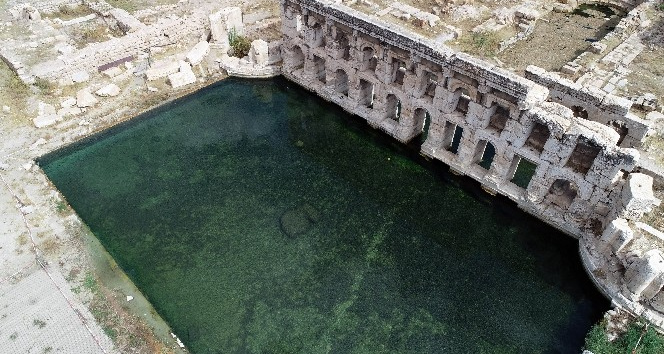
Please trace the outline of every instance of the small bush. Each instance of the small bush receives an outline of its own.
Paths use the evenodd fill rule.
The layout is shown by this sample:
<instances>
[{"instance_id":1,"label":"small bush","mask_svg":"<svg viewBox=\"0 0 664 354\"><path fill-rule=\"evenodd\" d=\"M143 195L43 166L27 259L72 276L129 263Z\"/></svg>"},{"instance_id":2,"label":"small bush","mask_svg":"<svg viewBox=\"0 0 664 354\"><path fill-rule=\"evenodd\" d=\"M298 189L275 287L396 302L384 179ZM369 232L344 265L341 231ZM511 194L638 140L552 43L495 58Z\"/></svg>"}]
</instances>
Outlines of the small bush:
<instances>
[{"instance_id":1,"label":"small bush","mask_svg":"<svg viewBox=\"0 0 664 354\"><path fill-rule=\"evenodd\" d=\"M70 18L75 18L85 16L93 13L91 9L86 6L82 5L72 6L63 4L58 7L58 13L61 17Z\"/></svg>"},{"instance_id":2,"label":"small bush","mask_svg":"<svg viewBox=\"0 0 664 354\"><path fill-rule=\"evenodd\" d=\"M229 41L229 45L230 45L233 51L233 56L237 57L242 58L248 55L251 47L251 40L243 35L238 34L234 27L229 33L228 37Z\"/></svg>"},{"instance_id":3,"label":"small bush","mask_svg":"<svg viewBox=\"0 0 664 354\"><path fill-rule=\"evenodd\" d=\"M468 52L470 54L478 55L486 57L493 57L500 47L500 41L498 36L495 32L484 31L480 32L473 32L470 37L466 37L460 41L463 46L463 50Z\"/></svg>"},{"instance_id":4,"label":"small bush","mask_svg":"<svg viewBox=\"0 0 664 354\"><path fill-rule=\"evenodd\" d=\"M635 322L629 324L628 331L610 343L605 332L606 323L603 321L592 327L590 331L586 337L584 349L591 351L595 354L621 354L625 353L644 354L657 354L664 353L664 337L660 336L650 325L646 328L643 323Z\"/></svg>"},{"instance_id":5,"label":"small bush","mask_svg":"<svg viewBox=\"0 0 664 354\"><path fill-rule=\"evenodd\" d=\"M54 84L48 80L42 78L37 77L35 80L34 85L42 91L42 93L48 94L52 92L55 88Z\"/></svg>"}]
</instances>

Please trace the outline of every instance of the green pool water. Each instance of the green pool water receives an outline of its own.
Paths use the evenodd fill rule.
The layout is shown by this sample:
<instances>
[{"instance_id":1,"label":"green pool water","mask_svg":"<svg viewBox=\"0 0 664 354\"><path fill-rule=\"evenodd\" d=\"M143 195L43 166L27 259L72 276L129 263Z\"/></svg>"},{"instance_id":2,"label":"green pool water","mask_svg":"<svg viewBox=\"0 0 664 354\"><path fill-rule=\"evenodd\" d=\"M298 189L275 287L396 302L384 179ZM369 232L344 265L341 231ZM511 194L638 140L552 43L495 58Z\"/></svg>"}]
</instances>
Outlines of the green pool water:
<instances>
[{"instance_id":1,"label":"green pool water","mask_svg":"<svg viewBox=\"0 0 664 354\"><path fill-rule=\"evenodd\" d=\"M41 166L88 226L193 353L579 353L586 332L609 306L585 275L577 251L577 242L518 210L511 202L485 195L472 180L448 175L445 166L419 158L416 146L403 146L286 80L246 81L229 79L39 160Z\"/></svg>"}]
</instances>

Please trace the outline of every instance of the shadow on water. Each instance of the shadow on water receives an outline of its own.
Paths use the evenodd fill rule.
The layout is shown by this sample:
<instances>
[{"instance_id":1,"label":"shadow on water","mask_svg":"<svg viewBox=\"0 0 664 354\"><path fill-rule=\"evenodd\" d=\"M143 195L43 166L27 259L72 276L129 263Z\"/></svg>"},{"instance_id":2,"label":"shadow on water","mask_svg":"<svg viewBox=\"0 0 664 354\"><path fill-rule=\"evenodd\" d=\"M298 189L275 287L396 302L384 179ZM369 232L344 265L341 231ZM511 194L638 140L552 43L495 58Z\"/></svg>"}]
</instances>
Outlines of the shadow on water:
<instances>
[{"instance_id":1,"label":"shadow on water","mask_svg":"<svg viewBox=\"0 0 664 354\"><path fill-rule=\"evenodd\" d=\"M227 80L107 132L42 158L39 163L103 244L194 353L326 353L427 352L578 353L585 333L609 306L587 278L578 258L576 241L529 216L503 197L490 197L471 179L452 175L443 164L423 158L416 147L401 144L284 79L257 81Z\"/></svg>"}]
</instances>

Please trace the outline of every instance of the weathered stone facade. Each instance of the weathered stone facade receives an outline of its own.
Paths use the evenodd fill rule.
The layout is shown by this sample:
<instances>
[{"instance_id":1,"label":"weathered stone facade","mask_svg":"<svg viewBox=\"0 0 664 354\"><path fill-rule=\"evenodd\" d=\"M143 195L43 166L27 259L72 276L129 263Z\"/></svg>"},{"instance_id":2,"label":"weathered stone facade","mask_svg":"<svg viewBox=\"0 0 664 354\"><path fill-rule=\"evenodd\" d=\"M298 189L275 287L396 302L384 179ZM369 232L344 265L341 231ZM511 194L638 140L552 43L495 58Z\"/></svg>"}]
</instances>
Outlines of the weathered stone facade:
<instances>
[{"instance_id":1,"label":"weathered stone facade","mask_svg":"<svg viewBox=\"0 0 664 354\"><path fill-rule=\"evenodd\" d=\"M664 267L660 266L661 252L636 250L640 233L629 226L660 201L652 195L652 177L634 172L640 153L630 146L639 146L648 131L648 125L629 113L630 103L619 97L589 92L538 68L532 67L525 78L463 53L458 52L334 2L322 0L281 0L283 40L282 49L283 73L286 77L364 119L372 126L405 143L421 136L421 153L449 165L454 172L472 177L487 191L507 196L523 209L570 235L580 239L580 249L589 272L600 288L611 298L622 296L633 312L653 311L652 307L639 311L634 310L639 301L649 301L659 294L664 276ZM598 278L591 271L606 260L622 266L612 277ZM514 177L522 166L529 166L521 171L534 169L531 178L525 182ZM617 222L626 224L631 236L611 234ZM662 327L662 315L655 310L649 318Z\"/></svg>"}]
</instances>

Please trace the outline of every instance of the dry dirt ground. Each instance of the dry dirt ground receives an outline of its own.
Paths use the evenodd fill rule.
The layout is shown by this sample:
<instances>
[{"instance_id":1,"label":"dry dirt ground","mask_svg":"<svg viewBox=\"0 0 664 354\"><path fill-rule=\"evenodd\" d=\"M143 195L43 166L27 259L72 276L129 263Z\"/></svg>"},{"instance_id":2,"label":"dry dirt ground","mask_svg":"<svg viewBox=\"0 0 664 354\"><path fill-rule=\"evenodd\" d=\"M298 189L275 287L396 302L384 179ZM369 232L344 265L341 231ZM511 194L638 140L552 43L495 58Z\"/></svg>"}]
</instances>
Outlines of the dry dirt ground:
<instances>
[{"instance_id":1,"label":"dry dirt ground","mask_svg":"<svg viewBox=\"0 0 664 354\"><path fill-rule=\"evenodd\" d=\"M535 65L550 71L558 71L565 63L574 59L588 48L592 42L602 39L620 20L621 16L615 16L608 20L602 12L590 9L583 11L583 15L551 12L543 19L538 21L532 34L526 39L517 43L497 56L507 66L519 72L523 72L528 65Z\"/></svg>"}]
</instances>

